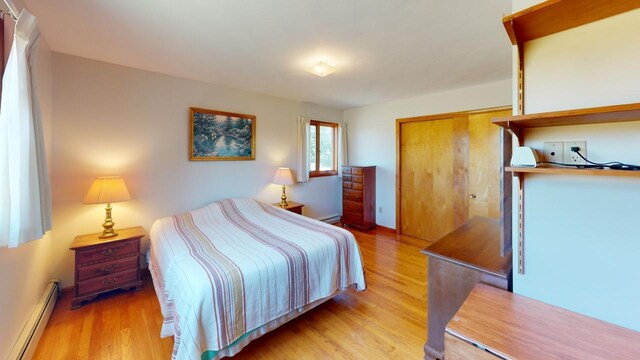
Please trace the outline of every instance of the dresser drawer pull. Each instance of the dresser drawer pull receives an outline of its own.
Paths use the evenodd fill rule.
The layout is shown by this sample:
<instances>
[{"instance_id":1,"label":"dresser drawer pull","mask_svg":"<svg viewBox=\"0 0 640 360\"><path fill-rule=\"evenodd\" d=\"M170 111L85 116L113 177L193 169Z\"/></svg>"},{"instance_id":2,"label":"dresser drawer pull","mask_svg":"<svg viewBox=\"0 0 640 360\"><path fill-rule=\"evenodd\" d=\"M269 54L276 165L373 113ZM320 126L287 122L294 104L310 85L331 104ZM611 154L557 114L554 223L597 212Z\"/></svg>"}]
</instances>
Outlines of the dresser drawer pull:
<instances>
[{"instance_id":1,"label":"dresser drawer pull","mask_svg":"<svg viewBox=\"0 0 640 360\"><path fill-rule=\"evenodd\" d=\"M356 200L358 201L362 199L361 196L357 195L345 194L345 196L344 197L349 200Z\"/></svg>"},{"instance_id":2,"label":"dresser drawer pull","mask_svg":"<svg viewBox=\"0 0 640 360\"><path fill-rule=\"evenodd\" d=\"M119 249L120 248L110 248L101 252L104 256L110 256L118 253Z\"/></svg>"},{"instance_id":3,"label":"dresser drawer pull","mask_svg":"<svg viewBox=\"0 0 640 360\"><path fill-rule=\"evenodd\" d=\"M113 284L118 281L118 278L111 278L113 279L108 279L101 281L101 284L104 286L108 286Z\"/></svg>"},{"instance_id":4,"label":"dresser drawer pull","mask_svg":"<svg viewBox=\"0 0 640 360\"><path fill-rule=\"evenodd\" d=\"M104 273L109 273L119 268L121 266L118 264L114 264L109 266L101 268L100 267L100 271Z\"/></svg>"}]
</instances>

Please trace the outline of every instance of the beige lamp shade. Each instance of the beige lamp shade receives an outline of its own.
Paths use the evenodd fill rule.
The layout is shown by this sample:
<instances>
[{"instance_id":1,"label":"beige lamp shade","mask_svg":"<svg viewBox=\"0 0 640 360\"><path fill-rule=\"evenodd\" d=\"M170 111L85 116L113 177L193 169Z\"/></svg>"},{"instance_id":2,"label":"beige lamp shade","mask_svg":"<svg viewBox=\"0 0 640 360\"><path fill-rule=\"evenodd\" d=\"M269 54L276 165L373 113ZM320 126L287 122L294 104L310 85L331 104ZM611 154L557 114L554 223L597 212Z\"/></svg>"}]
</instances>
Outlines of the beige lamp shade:
<instances>
[{"instance_id":1,"label":"beige lamp shade","mask_svg":"<svg viewBox=\"0 0 640 360\"><path fill-rule=\"evenodd\" d=\"M273 183L277 184L278 185L290 185L294 184L293 177L290 169L281 167L277 171L274 177Z\"/></svg>"},{"instance_id":2,"label":"beige lamp shade","mask_svg":"<svg viewBox=\"0 0 640 360\"><path fill-rule=\"evenodd\" d=\"M120 202L125 201L130 199L130 195L122 177L118 176L108 176L104 177L97 177L92 184L83 201L84 204L99 204Z\"/></svg>"}]
</instances>

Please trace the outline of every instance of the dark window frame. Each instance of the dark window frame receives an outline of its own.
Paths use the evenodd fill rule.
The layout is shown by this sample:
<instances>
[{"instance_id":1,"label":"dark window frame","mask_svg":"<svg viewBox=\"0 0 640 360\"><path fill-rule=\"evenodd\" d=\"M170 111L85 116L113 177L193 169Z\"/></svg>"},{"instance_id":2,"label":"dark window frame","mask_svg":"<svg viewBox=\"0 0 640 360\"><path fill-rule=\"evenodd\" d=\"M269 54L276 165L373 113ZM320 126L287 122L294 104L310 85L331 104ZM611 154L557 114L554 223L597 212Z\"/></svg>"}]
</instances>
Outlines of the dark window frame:
<instances>
[{"instance_id":1,"label":"dark window frame","mask_svg":"<svg viewBox=\"0 0 640 360\"><path fill-rule=\"evenodd\" d=\"M336 176L338 173L337 165L338 155L337 153L338 151L337 141L338 137L338 128L339 124L337 123L328 122L315 120L310 120L310 127L316 127L316 143L315 150L316 158L315 156L316 164L316 171L309 171L309 177ZM331 127L333 130L332 134L333 138L333 169L329 170L320 171L320 126ZM314 149L310 149L311 152Z\"/></svg>"}]
</instances>

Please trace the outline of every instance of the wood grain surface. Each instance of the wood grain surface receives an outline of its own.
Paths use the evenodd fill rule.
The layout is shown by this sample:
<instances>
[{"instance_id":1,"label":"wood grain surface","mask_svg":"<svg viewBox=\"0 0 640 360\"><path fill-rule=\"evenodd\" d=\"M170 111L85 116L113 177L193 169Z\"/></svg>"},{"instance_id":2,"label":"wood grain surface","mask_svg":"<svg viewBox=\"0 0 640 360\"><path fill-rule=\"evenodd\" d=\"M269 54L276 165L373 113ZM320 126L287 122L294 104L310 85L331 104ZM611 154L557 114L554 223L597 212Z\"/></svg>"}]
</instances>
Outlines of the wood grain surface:
<instances>
[{"instance_id":1,"label":"wood grain surface","mask_svg":"<svg viewBox=\"0 0 640 360\"><path fill-rule=\"evenodd\" d=\"M368 290L360 293L350 291L341 295L253 342L233 359L407 359L422 359L426 332L426 259L415 245L425 244L403 236L397 238L394 232L382 229L365 232L349 229L356 235L364 260ZM147 275L143 291L136 293L118 292L104 295L78 310L69 311L70 293L64 293L56 306L33 359L170 359L174 339L159 337L162 320L158 302L151 281Z\"/></svg>"},{"instance_id":2,"label":"wood grain surface","mask_svg":"<svg viewBox=\"0 0 640 360\"><path fill-rule=\"evenodd\" d=\"M465 302L447 326L447 332L455 336L481 345L490 351L507 359L561 359L565 360L602 359L640 359L640 333L515 294L482 284L477 284Z\"/></svg>"},{"instance_id":3,"label":"wood grain surface","mask_svg":"<svg viewBox=\"0 0 640 360\"><path fill-rule=\"evenodd\" d=\"M493 274L497 276L506 278L511 270L511 252L505 256L501 256L500 242L500 223L499 219L479 217L474 217L465 224L459 227L436 242L422 250L424 254L438 258L447 261L459 264L462 266L469 267Z\"/></svg>"},{"instance_id":4,"label":"wood grain surface","mask_svg":"<svg viewBox=\"0 0 640 360\"><path fill-rule=\"evenodd\" d=\"M503 18L503 23L513 45L518 44L572 28L635 9L640 7L640 0L549 0Z\"/></svg>"},{"instance_id":5,"label":"wood grain surface","mask_svg":"<svg viewBox=\"0 0 640 360\"><path fill-rule=\"evenodd\" d=\"M490 121L494 117L511 115L511 110L494 112L471 114L468 121L469 143L468 168L468 194L475 197L469 200L467 219L479 216L499 218L501 213L500 208L501 193L500 182L500 171L497 171L501 160L501 150L500 143L501 129Z\"/></svg>"},{"instance_id":6,"label":"wood grain surface","mask_svg":"<svg viewBox=\"0 0 640 360\"><path fill-rule=\"evenodd\" d=\"M510 114L512 110L502 108L495 110L476 111L465 113L457 113L450 117L422 117L397 120L398 148L398 216L400 233L434 242L474 216L500 217L501 183L501 140L500 129L492 124L492 118Z\"/></svg>"}]
</instances>

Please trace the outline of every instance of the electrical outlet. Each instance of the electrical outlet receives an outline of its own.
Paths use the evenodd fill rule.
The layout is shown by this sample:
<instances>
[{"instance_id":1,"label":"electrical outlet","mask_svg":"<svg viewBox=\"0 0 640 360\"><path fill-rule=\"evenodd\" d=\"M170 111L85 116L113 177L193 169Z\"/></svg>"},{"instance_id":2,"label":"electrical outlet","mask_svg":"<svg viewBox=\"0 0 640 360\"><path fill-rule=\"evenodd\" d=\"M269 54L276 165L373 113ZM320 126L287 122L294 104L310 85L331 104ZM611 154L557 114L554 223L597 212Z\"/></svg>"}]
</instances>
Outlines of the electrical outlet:
<instances>
[{"instance_id":1,"label":"electrical outlet","mask_svg":"<svg viewBox=\"0 0 640 360\"><path fill-rule=\"evenodd\" d=\"M547 162L562 163L564 160L564 142L544 142L544 150L543 161Z\"/></svg>"},{"instance_id":2,"label":"electrical outlet","mask_svg":"<svg viewBox=\"0 0 640 360\"><path fill-rule=\"evenodd\" d=\"M567 164L576 165L587 165L586 161L582 158L576 153L570 150L573 147L578 147L581 155L587 159L587 152L586 141L575 141L573 142L564 142L564 158L563 163Z\"/></svg>"}]
</instances>

